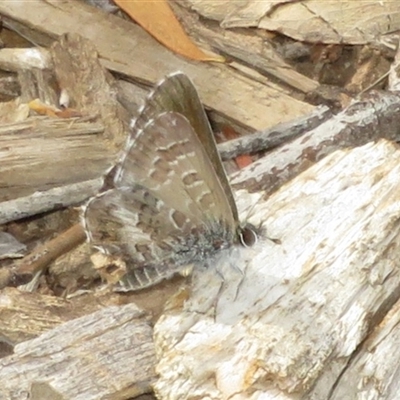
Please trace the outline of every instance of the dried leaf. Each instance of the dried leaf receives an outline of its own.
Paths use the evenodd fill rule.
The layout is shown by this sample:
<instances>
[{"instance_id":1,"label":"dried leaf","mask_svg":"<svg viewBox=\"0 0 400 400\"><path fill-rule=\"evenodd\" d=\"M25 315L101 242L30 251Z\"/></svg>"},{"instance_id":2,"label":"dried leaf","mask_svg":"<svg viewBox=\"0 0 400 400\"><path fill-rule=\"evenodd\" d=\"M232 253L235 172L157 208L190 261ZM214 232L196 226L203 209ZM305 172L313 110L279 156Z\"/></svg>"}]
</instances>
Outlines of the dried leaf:
<instances>
[{"instance_id":1,"label":"dried leaf","mask_svg":"<svg viewBox=\"0 0 400 400\"><path fill-rule=\"evenodd\" d=\"M56 107L52 106L50 106L42 102L38 99L35 99L28 103L29 108L37 113L41 115L45 115L49 116L56 117L56 112L59 111Z\"/></svg>"},{"instance_id":2,"label":"dried leaf","mask_svg":"<svg viewBox=\"0 0 400 400\"><path fill-rule=\"evenodd\" d=\"M239 169L242 169L253 163L253 161L250 155L244 154L236 157L235 156L235 161ZM230 126L225 125L222 128L223 133L227 140L231 140L236 138L239 136L235 130Z\"/></svg>"},{"instance_id":3,"label":"dried leaf","mask_svg":"<svg viewBox=\"0 0 400 400\"><path fill-rule=\"evenodd\" d=\"M71 108L67 108L59 109L57 107L48 105L42 102L38 98L28 103L30 109L41 115L46 115L51 117L64 118L79 117L83 115L80 112Z\"/></svg>"},{"instance_id":4,"label":"dried leaf","mask_svg":"<svg viewBox=\"0 0 400 400\"><path fill-rule=\"evenodd\" d=\"M60 110L59 109L56 113L56 116L60 118L69 118L78 117L82 117L82 113L74 109L70 108L64 108Z\"/></svg>"},{"instance_id":5,"label":"dried leaf","mask_svg":"<svg viewBox=\"0 0 400 400\"><path fill-rule=\"evenodd\" d=\"M161 43L171 50L190 59L201 61L208 61L225 62L224 58L217 55L209 55L204 52L193 43L184 30L165 0L150 0L146 1L140 0L115 0L115 3L148 32Z\"/></svg>"}]
</instances>

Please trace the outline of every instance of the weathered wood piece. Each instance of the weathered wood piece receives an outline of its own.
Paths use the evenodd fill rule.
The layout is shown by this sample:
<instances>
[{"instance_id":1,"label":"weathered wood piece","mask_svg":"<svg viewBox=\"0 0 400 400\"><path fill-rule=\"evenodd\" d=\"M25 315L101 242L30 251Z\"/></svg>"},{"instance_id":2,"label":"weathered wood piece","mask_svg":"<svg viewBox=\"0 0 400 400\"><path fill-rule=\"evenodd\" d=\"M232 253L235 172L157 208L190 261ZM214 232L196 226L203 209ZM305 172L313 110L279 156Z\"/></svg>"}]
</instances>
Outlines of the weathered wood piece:
<instances>
[{"instance_id":1,"label":"weathered wood piece","mask_svg":"<svg viewBox=\"0 0 400 400\"><path fill-rule=\"evenodd\" d=\"M7 201L0 203L0 224L1 224L61 208L82 203L87 199L97 193L103 184L103 178L99 178L93 180L81 182L74 184L62 186L47 190L33 193L34 194Z\"/></svg>"},{"instance_id":2,"label":"weathered wood piece","mask_svg":"<svg viewBox=\"0 0 400 400\"><path fill-rule=\"evenodd\" d=\"M62 255L72 250L86 241L86 236L81 224L77 223L66 231L61 233L56 237L42 245L34 249L31 253L15 263L17 266L14 271L15 275L28 276L34 276L36 272L44 271L48 265Z\"/></svg>"},{"instance_id":3,"label":"weathered wood piece","mask_svg":"<svg viewBox=\"0 0 400 400\"><path fill-rule=\"evenodd\" d=\"M20 90L19 99L20 103L27 103L37 98L49 105L58 105L58 100L57 89L54 84L55 81L54 70L51 54L46 48L6 48L0 50L0 69L17 73L18 77L18 82ZM17 119L12 119L11 122L17 122Z\"/></svg>"},{"instance_id":4,"label":"weathered wood piece","mask_svg":"<svg viewBox=\"0 0 400 400\"><path fill-rule=\"evenodd\" d=\"M85 115L96 115L104 126L104 131L102 138L107 140L112 150L119 150L126 139L129 122L129 116L119 103L113 86L114 80L110 73L104 69L98 58L98 54L93 43L77 34L68 34L60 37L58 41L54 42L50 49L55 67L54 71L59 87L66 92L70 100L69 106L77 109Z\"/></svg>"},{"instance_id":5,"label":"weathered wood piece","mask_svg":"<svg viewBox=\"0 0 400 400\"><path fill-rule=\"evenodd\" d=\"M35 338L43 333L52 329L68 321L94 312L104 308L105 304L112 304L111 295L108 303L100 299L96 301L96 298L90 298L83 296L69 300L59 297L42 295L37 293L29 293L13 288L1 289L0 296L0 311L1 341L7 340L13 346L19 343Z\"/></svg>"},{"instance_id":6,"label":"weathered wood piece","mask_svg":"<svg viewBox=\"0 0 400 400\"><path fill-rule=\"evenodd\" d=\"M150 384L155 378L154 366L155 362L154 346L152 342L152 329L141 311L132 303L121 307L109 307L91 314L67 322L47 332L36 338L19 344L15 346L13 355L0 359L0 399L16 400L31 399L30 394L38 389L37 385L47 385L47 392L56 393L64 399L83 400L106 398L118 399L134 397L150 391Z\"/></svg>"},{"instance_id":7,"label":"weathered wood piece","mask_svg":"<svg viewBox=\"0 0 400 400\"><path fill-rule=\"evenodd\" d=\"M373 91L363 95L360 99L356 100L348 107L306 134L278 148L266 157L259 160L237 173L232 175L232 185L242 185L246 181L246 189L253 191L263 191L267 194L271 193L284 183L305 170L311 165L333 151L343 148L358 146L382 138L396 141L400 141L400 95L396 92Z\"/></svg>"},{"instance_id":8,"label":"weathered wood piece","mask_svg":"<svg viewBox=\"0 0 400 400\"><path fill-rule=\"evenodd\" d=\"M179 70L185 72L194 82L206 107L216 111L222 116L227 116L229 122L250 131L265 129L309 112L313 107L294 99L280 89L270 87L254 81L231 69L229 65L191 62L177 56L162 46L136 25L113 15L107 14L84 3L70 0L61 2L54 0L48 1L37 0L36 1L0 3L0 12L3 16L3 23L39 44L47 46L53 40L66 32L77 33L92 41L100 55L102 64L111 70L127 76L134 80L153 84L166 74Z\"/></svg>"},{"instance_id":9,"label":"weathered wood piece","mask_svg":"<svg viewBox=\"0 0 400 400\"><path fill-rule=\"evenodd\" d=\"M327 106L318 107L310 114L289 122L280 124L273 128L263 131L258 132L225 142L218 145L218 149L222 159L227 160L242 154L249 154L268 150L283 144L300 136L315 128L332 116L332 113Z\"/></svg>"},{"instance_id":10,"label":"weathered wood piece","mask_svg":"<svg viewBox=\"0 0 400 400\"><path fill-rule=\"evenodd\" d=\"M52 69L52 61L50 53L46 49L42 48L31 48L27 49L19 48L5 48L0 50L0 68L9 71L17 72L24 69L31 69L35 68L40 69Z\"/></svg>"},{"instance_id":11,"label":"weathered wood piece","mask_svg":"<svg viewBox=\"0 0 400 400\"><path fill-rule=\"evenodd\" d=\"M115 154L109 152L104 142L95 137L104 132L104 126L100 123L84 121L77 119L58 119L46 117L35 117L19 123L5 124L0 127L0 139L2 144L0 170L0 200L3 201L28 195L38 190L44 190L69 184L77 183L100 176L114 158Z\"/></svg>"},{"instance_id":12,"label":"weathered wood piece","mask_svg":"<svg viewBox=\"0 0 400 400\"><path fill-rule=\"evenodd\" d=\"M400 273L398 259L400 248L400 150L396 144L384 140L358 148L336 151L288 183L266 201L258 201L260 194L247 195L243 190L238 197L243 216L265 228L265 234L254 247L222 253L205 268L194 270L192 293L178 319L176 309L162 316L155 328L155 340L160 360L156 369L160 376L155 386L159 398L178 399L208 398L295 399L327 399L332 389L341 383L340 378L360 345L400 295ZM393 364L384 366L386 371L397 371L397 362L392 357ZM389 372L374 386L378 390L390 377ZM385 399L396 399L397 393L388 395ZM269 240L266 236L279 239L280 244Z\"/></svg>"}]
</instances>

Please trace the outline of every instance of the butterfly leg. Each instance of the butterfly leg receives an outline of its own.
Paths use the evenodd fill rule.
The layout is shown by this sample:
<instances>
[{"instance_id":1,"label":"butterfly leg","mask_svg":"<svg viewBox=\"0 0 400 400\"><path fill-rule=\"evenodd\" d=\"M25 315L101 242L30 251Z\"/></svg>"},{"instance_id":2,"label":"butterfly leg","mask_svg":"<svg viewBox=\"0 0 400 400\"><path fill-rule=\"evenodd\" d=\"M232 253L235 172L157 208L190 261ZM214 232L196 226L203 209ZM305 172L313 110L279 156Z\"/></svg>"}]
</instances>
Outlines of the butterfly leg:
<instances>
[{"instance_id":1,"label":"butterfly leg","mask_svg":"<svg viewBox=\"0 0 400 400\"><path fill-rule=\"evenodd\" d=\"M238 272L241 276L240 280L236 288L234 299L233 301L236 301L238 297L239 293L240 290L245 279L246 275L247 265L244 270L241 269L237 267L235 263L231 263L231 265L232 269Z\"/></svg>"},{"instance_id":2,"label":"butterfly leg","mask_svg":"<svg viewBox=\"0 0 400 400\"><path fill-rule=\"evenodd\" d=\"M213 318L214 316L214 322L216 322L216 320L218 305L220 296L222 295L225 284L225 278L221 270L218 269L218 265L215 269L215 270L217 274L220 278L221 279L221 283L214 301L213 304L214 313Z\"/></svg>"}]
</instances>

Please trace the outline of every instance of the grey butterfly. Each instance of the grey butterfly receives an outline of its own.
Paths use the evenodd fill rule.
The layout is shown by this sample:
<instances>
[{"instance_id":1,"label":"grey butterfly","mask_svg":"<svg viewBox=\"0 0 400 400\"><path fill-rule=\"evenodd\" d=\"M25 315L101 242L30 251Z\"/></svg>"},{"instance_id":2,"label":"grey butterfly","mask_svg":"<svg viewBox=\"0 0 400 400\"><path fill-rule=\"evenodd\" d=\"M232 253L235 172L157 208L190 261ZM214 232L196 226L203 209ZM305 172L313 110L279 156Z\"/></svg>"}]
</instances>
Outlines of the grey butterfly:
<instances>
[{"instance_id":1,"label":"grey butterfly","mask_svg":"<svg viewBox=\"0 0 400 400\"><path fill-rule=\"evenodd\" d=\"M89 242L103 254L101 261L106 267L119 267L115 279L119 290L135 290L151 286L185 270L188 266L203 265L220 251L240 243L251 246L257 236L249 226L242 227L239 222L237 209L230 186L217 150L213 133L195 87L189 78L183 73L175 73L161 81L148 98L138 117L132 124L126 147L119 161L105 179L105 190L89 201L84 211L83 220Z\"/></svg>"}]
</instances>

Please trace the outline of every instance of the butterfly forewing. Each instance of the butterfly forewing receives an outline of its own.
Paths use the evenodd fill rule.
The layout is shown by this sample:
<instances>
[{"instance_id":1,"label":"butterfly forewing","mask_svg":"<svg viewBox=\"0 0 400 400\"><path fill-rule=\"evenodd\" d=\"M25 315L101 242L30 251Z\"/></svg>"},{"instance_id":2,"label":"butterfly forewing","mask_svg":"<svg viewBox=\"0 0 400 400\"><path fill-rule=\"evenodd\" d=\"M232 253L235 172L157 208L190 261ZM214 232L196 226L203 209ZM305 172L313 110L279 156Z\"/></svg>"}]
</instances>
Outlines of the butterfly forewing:
<instances>
[{"instance_id":1,"label":"butterfly forewing","mask_svg":"<svg viewBox=\"0 0 400 400\"><path fill-rule=\"evenodd\" d=\"M184 73L178 72L168 76L158 84L149 97L140 114L133 124L132 131L130 138L127 143L126 153L129 153L131 147L134 143L137 136L148 123L162 113L170 111L178 113L186 117L200 141L206 152L207 156L210 160L218 179L224 190L225 196L227 198L231 212L238 226L238 212L230 186L218 152L214 136L209 122L199 97L198 93L191 80ZM121 185L124 185L122 173L126 168L123 160L116 175L116 182L121 181Z\"/></svg>"}]
</instances>

